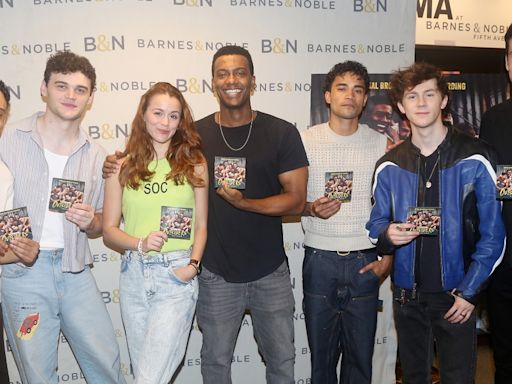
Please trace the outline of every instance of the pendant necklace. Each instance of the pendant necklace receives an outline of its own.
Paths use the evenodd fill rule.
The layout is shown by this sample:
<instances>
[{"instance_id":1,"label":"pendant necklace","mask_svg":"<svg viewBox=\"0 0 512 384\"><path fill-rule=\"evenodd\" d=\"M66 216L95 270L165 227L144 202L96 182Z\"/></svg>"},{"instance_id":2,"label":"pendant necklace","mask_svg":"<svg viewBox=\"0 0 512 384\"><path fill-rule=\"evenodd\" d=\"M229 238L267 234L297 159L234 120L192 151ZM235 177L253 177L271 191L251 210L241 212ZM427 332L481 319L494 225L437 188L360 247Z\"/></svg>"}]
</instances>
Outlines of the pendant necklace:
<instances>
[{"instance_id":1,"label":"pendant necklace","mask_svg":"<svg viewBox=\"0 0 512 384\"><path fill-rule=\"evenodd\" d=\"M251 120L247 137L245 141L242 145L241 147L237 148L232 147L227 141L224 135L223 130L221 123L221 115L219 111L219 123L218 123L220 130L221 135L223 139L223 140L227 147L234 151L239 151L243 149L247 144L251 135L254 118L253 117L253 112L251 109Z\"/></svg>"},{"instance_id":2,"label":"pendant necklace","mask_svg":"<svg viewBox=\"0 0 512 384\"><path fill-rule=\"evenodd\" d=\"M426 181L425 186L428 190L429 189L432 187L432 182L430 181L437 166L440 158L440 155L439 152L435 163L430 174L430 175ZM426 162L425 164L425 169L426 167Z\"/></svg>"}]
</instances>

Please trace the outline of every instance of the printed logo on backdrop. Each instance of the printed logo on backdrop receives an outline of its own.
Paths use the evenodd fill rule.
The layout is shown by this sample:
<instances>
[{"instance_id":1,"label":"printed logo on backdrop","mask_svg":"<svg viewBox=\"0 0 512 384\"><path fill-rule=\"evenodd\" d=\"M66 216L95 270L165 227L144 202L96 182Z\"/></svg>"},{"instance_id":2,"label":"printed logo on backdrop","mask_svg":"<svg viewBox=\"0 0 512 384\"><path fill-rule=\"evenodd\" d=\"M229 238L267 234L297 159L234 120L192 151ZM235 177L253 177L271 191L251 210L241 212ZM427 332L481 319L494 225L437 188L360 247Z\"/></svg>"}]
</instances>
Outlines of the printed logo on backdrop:
<instances>
[{"instance_id":1,"label":"printed logo on backdrop","mask_svg":"<svg viewBox=\"0 0 512 384\"><path fill-rule=\"evenodd\" d=\"M298 54L298 40L293 40L285 39L280 37L276 37L271 39L261 39L261 52L267 54L269 53L274 54Z\"/></svg>"},{"instance_id":2,"label":"printed logo on backdrop","mask_svg":"<svg viewBox=\"0 0 512 384\"><path fill-rule=\"evenodd\" d=\"M0 0L0 9L9 8L14 8L15 0Z\"/></svg>"},{"instance_id":3,"label":"printed logo on backdrop","mask_svg":"<svg viewBox=\"0 0 512 384\"><path fill-rule=\"evenodd\" d=\"M87 36L83 38L84 46L84 51L87 52L97 51L100 52L110 52L122 50L125 50L125 40L124 35L107 35L101 34L97 36Z\"/></svg>"},{"instance_id":4,"label":"printed logo on backdrop","mask_svg":"<svg viewBox=\"0 0 512 384\"><path fill-rule=\"evenodd\" d=\"M253 360L257 361L261 361L261 359L251 359L251 355L249 354L234 354L232 357L232 363L235 364L247 364L253 362ZM200 366L201 364L201 358L199 357L186 357L183 362L184 368Z\"/></svg>"},{"instance_id":5,"label":"printed logo on backdrop","mask_svg":"<svg viewBox=\"0 0 512 384\"><path fill-rule=\"evenodd\" d=\"M387 12L387 0L353 0L353 12L376 13L382 13Z\"/></svg>"},{"instance_id":6,"label":"printed logo on backdrop","mask_svg":"<svg viewBox=\"0 0 512 384\"><path fill-rule=\"evenodd\" d=\"M105 253L97 253L92 255L93 259L93 261L96 265L98 263L113 262L117 262L120 260L121 256L120 254L112 251L112 252L108 253L104 252ZM128 135L127 129L126 132L123 131L123 136L125 137L129 136ZM90 132L91 132L90 128L92 127L90 125L89 127L89 136L91 136ZM126 130L127 128L128 130L128 124L125 124Z\"/></svg>"},{"instance_id":7,"label":"printed logo on backdrop","mask_svg":"<svg viewBox=\"0 0 512 384\"><path fill-rule=\"evenodd\" d=\"M94 140L102 139L103 140L109 140L121 138L128 138L130 131L129 133L130 123L101 123L94 125L88 125L87 131L90 137ZM97 258L100 261L119 261L119 254L115 253L107 254L97 254L93 255L95 263ZM105 257L108 260L104 260Z\"/></svg>"},{"instance_id":8,"label":"printed logo on backdrop","mask_svg":"<svg viewBox=\"0 0 512 384\"><path fill-rule=\"evenodd\" d=\"M124 0L32 0L33 5L40 6L40 5L44 6L59 5L75 5L80 6L91 5L95 6L99 4L102 4L116 2L121 2Z\"/></svg>"},{"instance_id":9,"label":"printed logo on backdrop","mask_svg":"<svg viewBox=\"0 0 512 384\"><path fill-rule=\"evenodd\" d=\"M16 85L12 86L8 85L7 87L12 100L13 99L21 100L21 87L20 85Z\"/></svg>"},{"instance_id":10,"label":"printed logo on backdrop","mask_svg":"<svg viewBox=\"0 0 512 384\"><path fill-rule=\"evenodd\" d=\"M38 54L49 55L57 52L58 51L66 51L71 50L71 42L39 42L37 43L13 43L9 45L0 45L0 54L5 56L10 55L14 56L21 55L27 55Z\"/></svg>"},{"instance_id":11,"label":"printed logo on backdrop","mask_svg":"<svg viewBox=\"0 0 512 384\"><path fill-rule=\"evenodd\" d=\"M304 82L299 82L286 81L282 82L256 82L256 91L258 92L275 93L310 92L311 87L310 83Z\"/></svg>"},{"instance_id":12,"label":"printed logo on backdrop","mask_svg":"<svg viewBox=\"0 0 512 384\"><path fill-rule=\"evenodd\" d=\"M239 43L233 42L211 41L203 40L196 40L170 39L154 39L137 38L137 48L144 49L170 50L183 51L198 51L215 52L219 49L225 46L237 45L249 50L249 44L246 42Z\"/></svg>"},{"instance_id":13,"label":"printed logo on backdrop","mask_svg":"<svg viewBox=\"0 0 512 384\"><path fill-rule=\"evenodd\" d=\"M417 0L417 34L419 38L417 43L422 44L432 44L423 40L423 36L427 35L429 31L461 32L467 34L464 40L477 41L503 41L503 36L508 28L508 24L485 23L478 20L470 20L462 13L467 8L456 9L451 5L456 3L449 0ZM457 45L468 45L463 43Z\"/></svg>"},{"instance_id":14,"label":"printed logo on backdrop","mask_svg":"<svg viewBox=\"0 0 512 384\"><path fill-rule=\"evenodd\" d=\"M105 304L119 304L120 299L119 290L120 289L114 289L111 291L101 291L101 295L103 300Z\"/></svg>"},{"instance_id":15,"label":"printed logo on backdrop","mask_svg":"<svg viewBox=\"0 0 512 384\"><path fill-rule=\"evenodd\" d=\"M175 5L179 6L196 7L213 7L213 0L172 0L172 4Z\"/></svg>"},{"instance_id":16,"label":"printed logo on backdrop","mask_svg":"<svg viewBox=\"0 0 512 384\"><path fill-rule=\"evenodd\" d=\"M336 10L336 0L229 0L229 4L233 7L247 7L270 8L297 8L301 9L324 10Z\"/></svg>"},{"instance_id":17,"label":"printed logo on backdrop","mask_svg":"<svg viewBox=\"0 0 512 384\"><path fill-rule=\"evenodd\" d=\"M389 41L383 42L376 42L367 44L363 43L344 44L337 41L335 42L329 42L315 43L311 42L307 43L306 48L308 53L328 54L330 53L337 54L341 53L346 54L373 55L385 55L397 53L406 53L406 44L398 42L396 43L390 43Z\"/></svg>"},{"instance_id":18,"label":"printed logo on backdrop","mask_svg":"<svg viewBox=\"0 0 512 384\"><path fill-rule=\"evenodd\" d=\"M303 53L301 52L324 54L328 53L339 54L383 54L406 53L406 43L390 43L389 41L375 42L369 44L357 43L341 43L338 41L329 43L329 42L316 43L314 42L307 42L304 44L299 44L298 40L293 40L278 37L270 39L261 39L261 53L266 54L272 54L281 55Z\"/></svg>"}]
</instances>

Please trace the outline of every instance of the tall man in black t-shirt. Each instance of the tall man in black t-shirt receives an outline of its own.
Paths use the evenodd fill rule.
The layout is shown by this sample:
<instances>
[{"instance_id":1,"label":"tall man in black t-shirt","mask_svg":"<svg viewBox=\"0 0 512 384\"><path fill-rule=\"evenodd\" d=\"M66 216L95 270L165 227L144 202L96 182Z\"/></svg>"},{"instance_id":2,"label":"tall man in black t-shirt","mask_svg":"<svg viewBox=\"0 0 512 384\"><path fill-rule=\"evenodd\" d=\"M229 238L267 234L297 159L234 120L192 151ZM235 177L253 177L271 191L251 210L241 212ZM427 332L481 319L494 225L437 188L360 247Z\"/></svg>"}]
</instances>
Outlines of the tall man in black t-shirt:
<instances>
[{"instance_id":1,"label":"tall man in black t-shirt","mask_svg":"<svg viewBox=\"0 0 512 384\"><path fill-rule=\"evenodd\" d=\"M297 129L291 123L252 109L250 98L255 86L255 79L252 58L247 50L236 46L226 46L217 51L212 60L212 85L219 102L220 111L206 117L196 123L203 142L204 152L208 161L210 178L209 197L208 239L202 262L204 267L199 279L200 288L197 309L198 323L203 333L203 343L201 353L203 382L215 384L231 383L231 361L242 319L246 310L250 311L256 340L266 366L267 383L294 384L294 363L295 357L293 320L294 302L286 257L283 246L281 216L301 214L305 204L308 161ZM225 167L238 164L237 176L245 180L245 189L236 189L235 175L226 176Z\"/></svg>"},{"instance_id":2,"label":"tall man in black t-shirt","mask_svg":"<svg viewBox=\"0 0 512 384\"><path fill-rule=\"evenodd\" d=\"M495 384L501 384L510 383L512 379L512 328L510 324L512 317L512 200L504 200L503 205L503 216L507 233L507 246L504 259L491 278L487 293L488 307L491 329L491 333L495 365ZM494 146L498 153L498 164L512 165L512 98L490 109L483 117L479 137ZM505 63L510 81L512 81L512 23L508 28L504 38L506 46Z\"/></svg>"}]
</instances>

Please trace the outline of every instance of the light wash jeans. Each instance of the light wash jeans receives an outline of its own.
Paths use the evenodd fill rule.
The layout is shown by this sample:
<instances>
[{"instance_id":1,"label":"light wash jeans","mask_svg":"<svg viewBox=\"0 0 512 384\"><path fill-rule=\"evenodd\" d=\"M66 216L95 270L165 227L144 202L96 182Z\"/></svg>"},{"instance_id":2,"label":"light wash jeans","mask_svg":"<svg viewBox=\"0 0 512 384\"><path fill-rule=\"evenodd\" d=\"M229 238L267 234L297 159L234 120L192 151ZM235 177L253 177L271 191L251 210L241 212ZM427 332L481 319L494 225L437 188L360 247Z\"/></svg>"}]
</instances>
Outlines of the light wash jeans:
<instances>
[{"instance_id":1,"label":"light wash jeans","mask_svg":"<svg viewBox=\"0 0 512 384\"><path fill-rule=\"evenodd\" d=\"M62 250L40 251L38 259L32 267L23 267L16 264L4 265L2 272L2 300L4 324L23 383L57 383L58 343L60 329L64 333L86 379L88 384L103 384L126 383L120 371L120 354L112 323L89 267L78 273L65 273L61 272Z\"/></svg>"},{"instance_id":2,"label":"light wash jeans","mask_svg":"<svg viewBox=\"0 0 512 384\"><path fill-rule=\"evenodd\" d=\"M203 342L201 352L201 371L204 384L231 384L231 366L233 354L242 319L246 310L250 310L257 345L266 365L266 383L271 384L293 384L295 356L293 315L294 311L294 302L288 266L285 261L273 272L256 281L245 283L235 283L227 282L220 276L204 268L199 278L200 287L197 314L197 320L203 334Z\"/></svg>"},{"instance_id":3,"label":"light wash jeans","mask_svg":"<svg viewBox=\"0 0 512 384\"><path fill-rule=\"evenodd\" d=\"M190 250L153 255L147 258L140 257L136 252L128 251L122 258L120 282L120 296L121 312L126 333L131 362L136 384L165 384L169 382L184 356L197 300L198 291L196 278L188 282L180 280L174 273L174 269L187 265L190 259Z\"/></svg>"}]
</instances>

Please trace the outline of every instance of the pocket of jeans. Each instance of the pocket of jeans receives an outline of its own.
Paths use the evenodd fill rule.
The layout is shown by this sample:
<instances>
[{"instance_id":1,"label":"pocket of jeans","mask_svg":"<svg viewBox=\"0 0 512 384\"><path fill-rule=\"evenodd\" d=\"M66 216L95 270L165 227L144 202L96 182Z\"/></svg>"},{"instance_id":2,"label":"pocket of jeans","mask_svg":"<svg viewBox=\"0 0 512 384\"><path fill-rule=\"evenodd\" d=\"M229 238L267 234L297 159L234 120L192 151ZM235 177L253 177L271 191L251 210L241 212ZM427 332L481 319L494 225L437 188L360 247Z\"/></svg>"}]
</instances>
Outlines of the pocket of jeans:
<instances>
[{"instance_id":1,"label":"pocket of jeans","mask_svg":"<svg viewBox=\"0 0 512 384\"><path fill-rule=\"evenodd\" d=\"M203 265L201 273L198 277L199 278L197 279L203 283L211 283L216 281L219 279L221 279L221 277L210 271L206 268Z\"/></svg>"},{"instance_id":2,"label":"pocket of jeans","mask_svg":"<svg viewBox=\"0 0 512 384\"><path fill-rule=\"evenodd\" d=\"M286 263L286 259L272 274L276 276L282 277L288 275L289 275L289 270L287 262Z\"/></svg>"},{"instance_id":3,"label":"pocket of jeans","mask_svg":"<svg viewBox=\"0 0 512 384\"><path fill-rule=\"evenodd\" d=\"M2 270L1 271L2 277L9 278L18 278L23 276L28 273L31 269L31 267L23 266L21 266L16 263L12 264L7 264L2 266Z\"/></svg>"},{"instance_id":4,"label":"pocket of jeans","mask_svg":"<svg viewBox=\"0 0 512 384\"><path fill-rule=\"evenodd\" d=\"M304 274L308 271L312 264L316 256L316 250L310 248L306 248L305 250L303 264L302 269Z\"/></svg>"},{"instance_id":5,"label":"pocket of jeans","mask_svg":"<svg viewBox=\"0 0 512 384\"><path fill-rule=\"evenodd\" d=\"M122 259L121 262L120 269L120 273L125 273L128 268L128 261L124 259Z\"/></svg>"},{"instance_id":6,"label":"pocket of jeans","mask_svg":"<svg viewBox=\"0 0 512 384\"><path fill-rule=\"evenodd\" d=\"M190 283L193 279L186 281L178 277L175 271L176 269L181 268L187 265L188 265L190 259L188 258L183 258L185 259L176 260L167 268L171 279L178 283L182 285L186 285Z\"/></svg>"}]
</instances>

